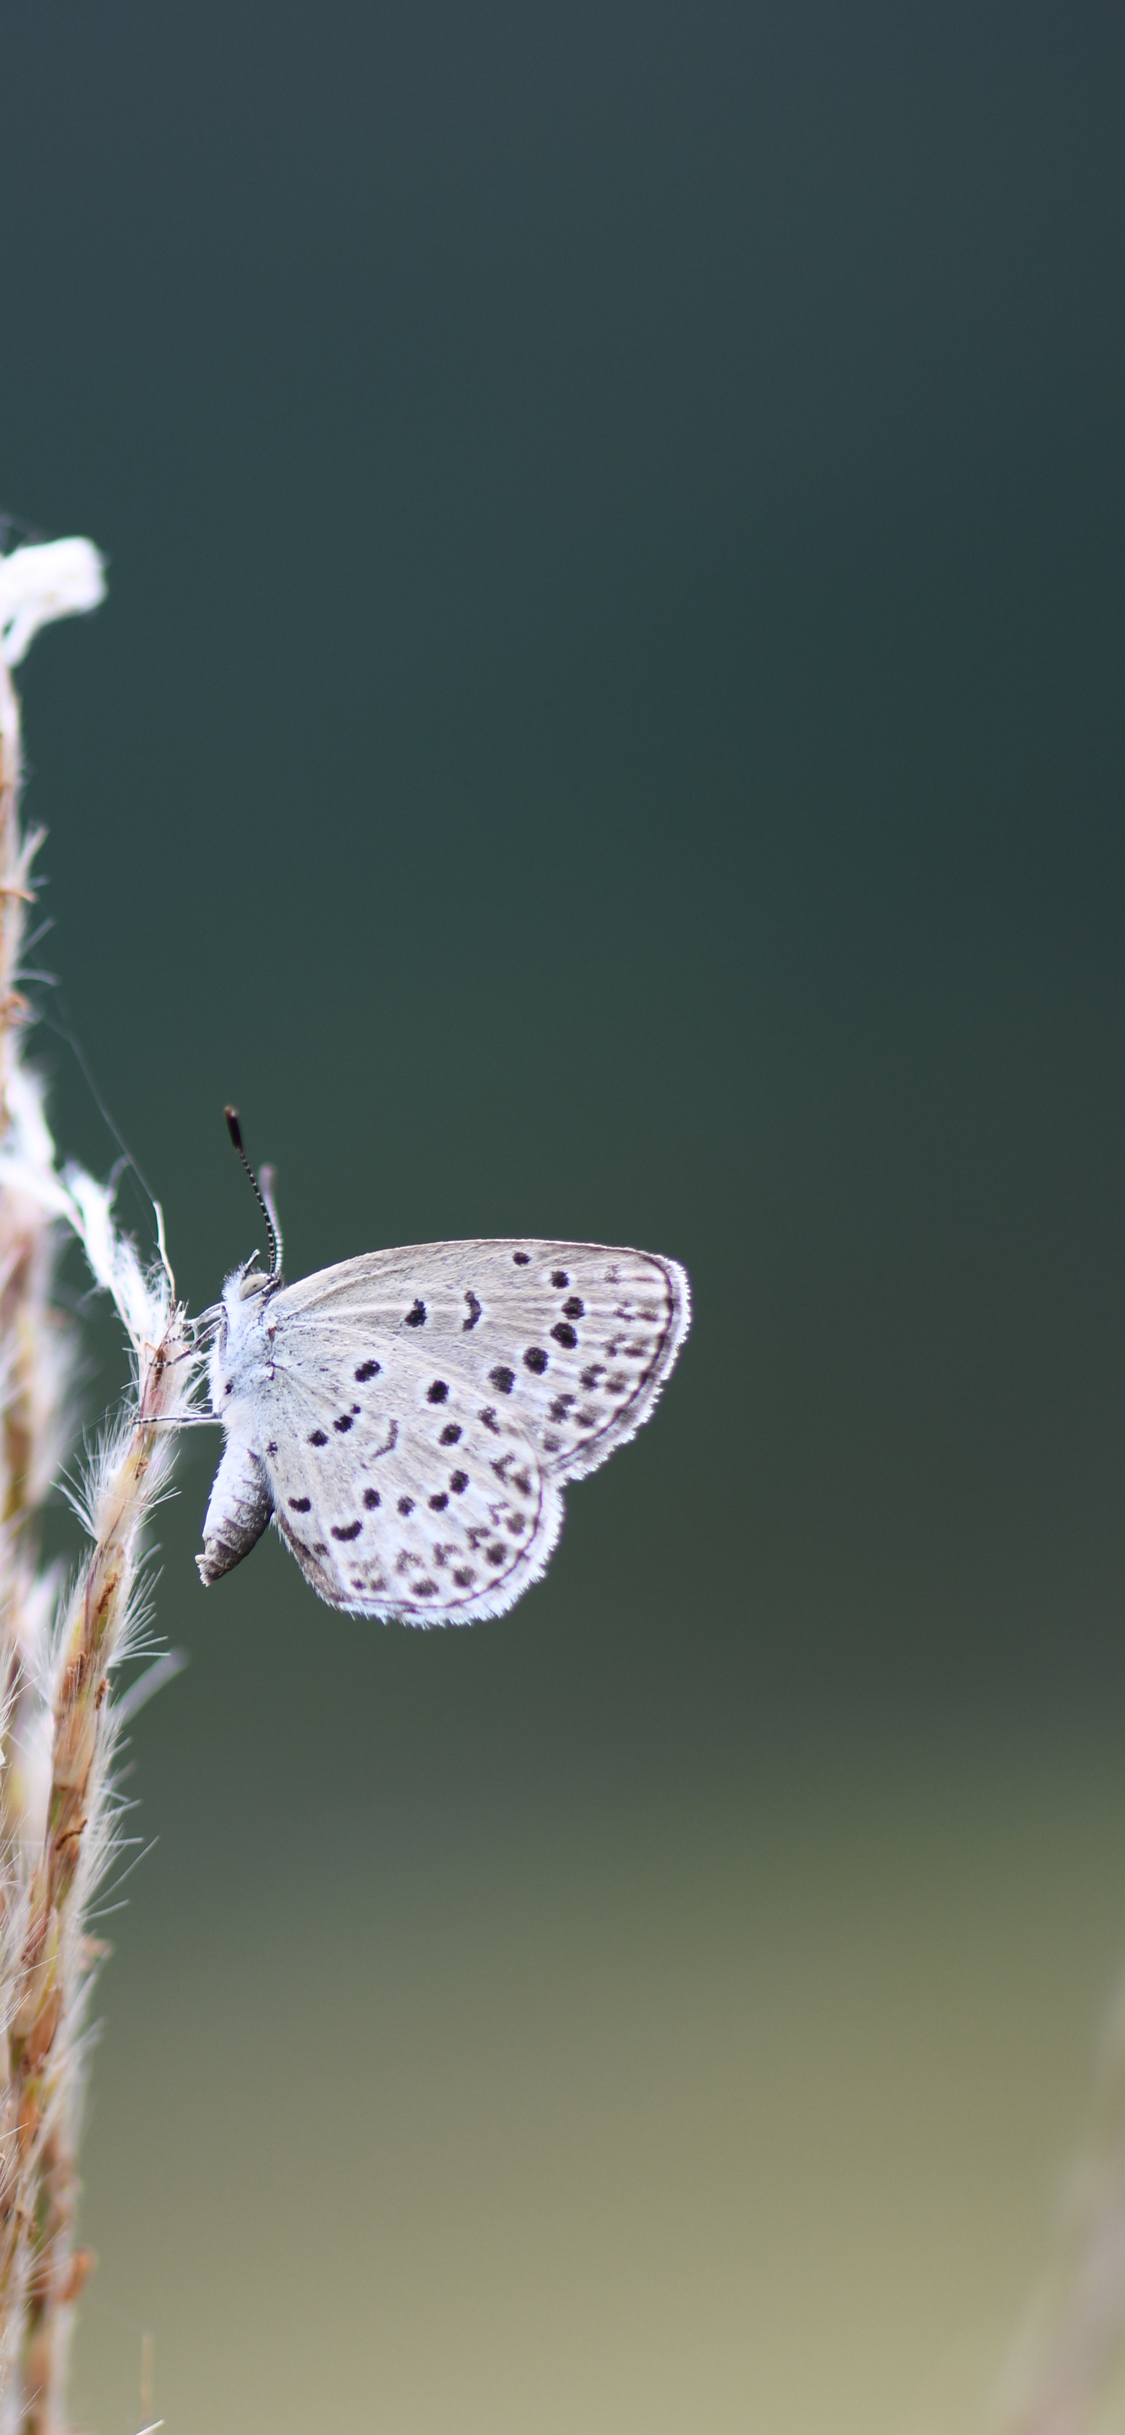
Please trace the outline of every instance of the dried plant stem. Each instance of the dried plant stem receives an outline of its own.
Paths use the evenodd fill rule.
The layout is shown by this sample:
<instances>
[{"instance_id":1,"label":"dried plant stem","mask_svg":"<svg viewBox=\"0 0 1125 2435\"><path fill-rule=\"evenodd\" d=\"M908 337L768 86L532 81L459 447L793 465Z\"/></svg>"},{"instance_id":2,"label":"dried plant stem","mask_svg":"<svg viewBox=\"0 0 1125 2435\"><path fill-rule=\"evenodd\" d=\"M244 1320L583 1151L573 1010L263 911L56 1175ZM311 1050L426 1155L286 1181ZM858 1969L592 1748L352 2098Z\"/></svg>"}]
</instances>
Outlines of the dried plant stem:
<instances>
[{"instance_id":1,"label":"dried plant stem","mask_svg":"<svg viewBox=\"0 0 1125 2435\"><path fill-rule=\"evenodd\" d=\"M8 1037L14 1016L22 1020L27 1007L14 986L23 934L23 907L30 897L27 881L27 867L37 841L25 845L19 828L18 799L20 776L20 725L18 700L6 665L0 681L0 1102L4 1101L9 1064Z\"/></svg>"},{"instance_id":2,"label":"dried plant stem","mask_svg":"<svg viewBox=\"0 0 1125 2435\"><path fill-rule=\"evenodd\" d=\"M31 1690L28 1659L41 1625L38 1613L29 1631L27 1611L36 1568L38 1510L61 1452L67 1343L50 1298L59 1226L34 1196L9 1187L0 1196L0 1674L4 1702L0 1815L8 1836L23 1834L29 1790L23 1760ZM21 1081L19 1035L28 1009L16 986L27 907L34 902L31 869L39 837L23 838L19 825L20 725L18 700L7 668L0 661L0 1140L11 1134L13 1086Z\"/></svg>"},{"instance_id":3,"label":"dried plant stem","mask_svg":"<svg viewBox=\"0 0 1125 2435\"><path fill-rule=\"evenodd\" d=\"M24 837L19 821L20 721L10 670L42 622L96 604L103 591L100 561L89 543L75 540L26 549L0 559L0 2435L64 2435L66 2349L74 2301L90 2261L75 2245L76 2141L87 2038L86 2009L99 1947L83 1932L89 1900L119 1848L118 1805L110 1776L116 1733L110 1690L111 1669L135 1636L143 1531L172 1462L176 1421L189 1410L197 1358L166 1267L146 1276L131 1245L115 1232L108 1193L77 1170L59 1176L38 1080L23 1058L24 1003L17 984L37 837ZM61 1454L67 1417L71 1341L50 1301L56 1252L67 1227L78 1235L97 1283L112 1294L133 1350L133 1386L125 1410L91 1467L86 1517L93 1544L56 1630L54 1584L38 1570L38 1517Z\"/></svg>"},{"instance_id":4,"label":"dried plant stem","mask_svg":"<svg viewBox=\"0 0 1125 2435\"><path fill-rule=\"evenodd\" d=\"M50 1297L58 1227L37 1197L13 1185L0 1190L0 1832L0 1938L5 1962L3 2012L11 2012L26 1938L31 1868L43 1828L34 1769L43 1701L42 1679L50 1601L48 1585L36 1581L38 1510L61 1447L65 1347ZM0 1140L7 1141L15 1126L20 1076L19 1035L26 1010L16 984L36 839L23 840L19 826L20 726L18 702L7 667L0 661ZM17 2368L31 2259L31 2213L20 2159L18 2101L4 2040L0 2047L4 2086L0 2101L0 2389L10 2385Z\"/></svg>"},{"instance_id":5,"label":"dried plant stem","mask_svg":"<svg viewBox=\"0 0 1125 2435\"><path fill-rule=\"evenodd\" d=\"M172 1437L163 1424L180 1416L193 1359L180 1307L170 1308L161 1340L139 1348L136 1416L102 1461L91 1520L95 1544L69 1604L57 1667L46 1840L32 1880L22 1998L11 2024L9 2043L19 2148L27 2179L27 2205L34 2215L32 2269L26 2313L23 2435L54 2435L59 2422L69 2312L83 2276L84 2255L73 2250L75 2176L71 2095L90 1956L81 1933L89 1887L106 1860L105 1790L114 1732L107 1706L108 1668L118 1654L131 1617L143 1528L172 1457Z\"/></svg>"}]
</instances>

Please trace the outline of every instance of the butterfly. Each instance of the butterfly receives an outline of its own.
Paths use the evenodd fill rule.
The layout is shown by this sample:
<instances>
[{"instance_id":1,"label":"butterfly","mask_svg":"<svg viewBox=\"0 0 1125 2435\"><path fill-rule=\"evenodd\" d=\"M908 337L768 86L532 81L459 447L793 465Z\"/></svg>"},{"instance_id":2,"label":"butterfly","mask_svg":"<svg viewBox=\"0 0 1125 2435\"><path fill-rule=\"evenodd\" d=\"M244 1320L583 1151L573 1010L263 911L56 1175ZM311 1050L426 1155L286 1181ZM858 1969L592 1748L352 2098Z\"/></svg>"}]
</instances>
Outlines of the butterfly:
<instances>
[{"instance_id":1,"label":"butterfly","mask_svg":"<svg viewBox=\"0 0 1125 2435\"><path fill-rule=\"evenodd\" d=\"M688 1275L675 1261L642 1251L587 1243L524 1239L447 1242L366 1253L285 1286L269 1193L262 1203L272 1242L268 1273L252 1258L228 1278L215 1313L209 1371L212 1411L224 1424L226 1443L205 1516L200 1576L209 1585L243 1559L272 1520L312 1588L332 1606L354 1614L420 1625L469 1623L504 1612L544 1573L562 1523L562 1486L595 1470L649 1418L689 1328Z\"/></svg>"}]
</instances>

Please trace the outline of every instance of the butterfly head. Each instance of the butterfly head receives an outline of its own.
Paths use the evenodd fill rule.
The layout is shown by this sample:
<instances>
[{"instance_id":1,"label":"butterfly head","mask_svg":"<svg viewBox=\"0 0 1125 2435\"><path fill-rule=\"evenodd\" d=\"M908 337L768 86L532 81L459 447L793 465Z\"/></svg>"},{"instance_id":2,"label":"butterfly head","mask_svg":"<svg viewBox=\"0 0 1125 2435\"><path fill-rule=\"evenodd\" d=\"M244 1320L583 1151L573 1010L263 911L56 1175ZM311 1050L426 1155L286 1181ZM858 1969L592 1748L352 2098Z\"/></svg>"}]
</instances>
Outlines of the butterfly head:
<instances>
[{"instance_id":1,"label":"butterfly head","mask_svg":"<svg viewBox=\"0 0 1125 2435\"><path fill-rule=\"evenodd\" d=\"M254 1254L229 1275L224 1282L219 1313L218 1343L221 1351L229 1340L243 1335L256 1325L267 1300L282 1281L279 1272L262 1270L258 1264L258 1255Z\"/></svg>"}]
</instances>

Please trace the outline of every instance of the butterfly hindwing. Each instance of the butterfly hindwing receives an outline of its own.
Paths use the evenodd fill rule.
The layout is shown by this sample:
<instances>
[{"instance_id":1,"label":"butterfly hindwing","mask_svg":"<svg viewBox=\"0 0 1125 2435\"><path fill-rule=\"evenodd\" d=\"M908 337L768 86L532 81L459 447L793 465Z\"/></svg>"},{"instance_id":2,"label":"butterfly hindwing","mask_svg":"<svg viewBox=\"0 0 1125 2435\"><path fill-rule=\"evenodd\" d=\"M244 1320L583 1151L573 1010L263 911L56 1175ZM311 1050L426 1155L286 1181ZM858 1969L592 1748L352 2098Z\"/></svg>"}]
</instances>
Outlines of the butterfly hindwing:
<instances>
[{"instance_id":1,"label":"butterfly hindwing","mask_svg":"<svg viewBox=\"0 0 1125 2435\"><path fill-rule=\"evenodd\" d=\"M544 1570L561 1522L561 1499L520 1431L482 1418L479 1399L447 1361L443 1377L409 1345L389 1347L373 1376L370 1353L357 1361L350 1330L330 1322L315 1350L302 1344L295 1366L288 1360L284 1325L278 1330L273 1379L260 1389L260 1413L267 1432L262 1449L279 1531L314 1588L332 1604L366 1614L423 1624L473 1621L505 1611Z\"/></svg>"}]
</instances>

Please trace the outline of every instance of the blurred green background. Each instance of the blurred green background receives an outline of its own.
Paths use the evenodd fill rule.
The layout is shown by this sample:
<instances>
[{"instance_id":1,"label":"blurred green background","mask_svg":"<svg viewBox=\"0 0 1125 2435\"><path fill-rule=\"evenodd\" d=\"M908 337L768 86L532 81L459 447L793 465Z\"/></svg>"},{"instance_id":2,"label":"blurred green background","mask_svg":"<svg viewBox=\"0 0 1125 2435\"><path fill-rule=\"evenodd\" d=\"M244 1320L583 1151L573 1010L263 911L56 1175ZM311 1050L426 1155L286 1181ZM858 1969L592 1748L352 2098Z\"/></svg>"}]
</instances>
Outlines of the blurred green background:
<instances>
[{"instance_id":1,"label":"blurred green background","mask_svg":"<svg viewBox=\"0 0 1125 2435\"><path fill-rule=\"evenodd\" d=\"M135 2435L143 2330L155 2334L154 2407L178 2435L380 2429L388 2435L734 2435L932 2435L977 2426L1041 2257L1125 1932L1122 642L1122 17L1094 0L557 6L52 0L4 15L6 247L0 503L44 533L90 532L111 561L107 608L38 642L24 674L31 814L50 825L47 963L117 1121L164 1201L177 1272L198 1309L257 1234L220 1116L237 1099L253 1156L277 1162L290 1276L381 1243L520 1230L642 1243L683 1258L696 1284L696 1330L653 1428L577 1492L548 1582L499 1624L427 1639L330 1615L272 1541L204 1598L191 1564L216 1446L196 1432L164 1527L159 1626L193 1661L134 1730L138 1831L159 1838L116 1917L86 2153L85 2230L102 2254L77 2343L75 2402L101 2435ZM43 1030L61 1144L105 1172L116 1152L68 1050ZM102 1410L120 1360L96 1321L86 1414Z\"/></svg>"}]
</instances>

